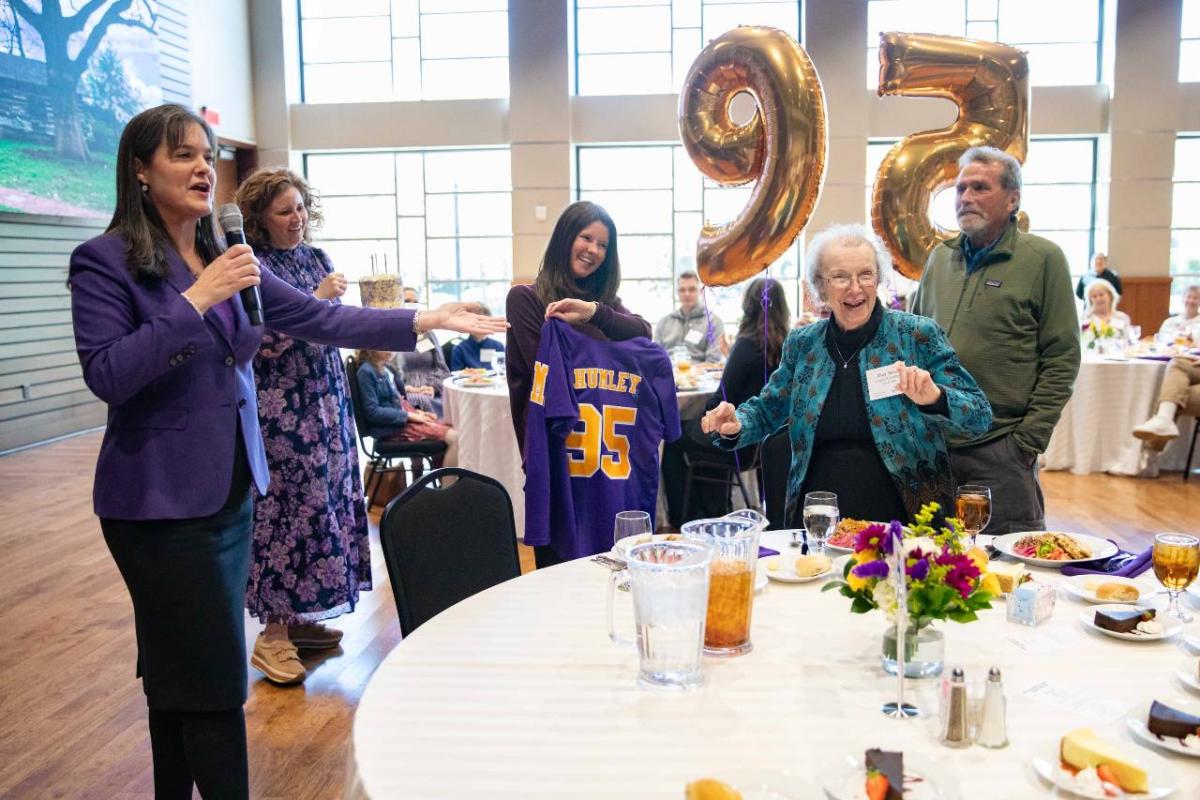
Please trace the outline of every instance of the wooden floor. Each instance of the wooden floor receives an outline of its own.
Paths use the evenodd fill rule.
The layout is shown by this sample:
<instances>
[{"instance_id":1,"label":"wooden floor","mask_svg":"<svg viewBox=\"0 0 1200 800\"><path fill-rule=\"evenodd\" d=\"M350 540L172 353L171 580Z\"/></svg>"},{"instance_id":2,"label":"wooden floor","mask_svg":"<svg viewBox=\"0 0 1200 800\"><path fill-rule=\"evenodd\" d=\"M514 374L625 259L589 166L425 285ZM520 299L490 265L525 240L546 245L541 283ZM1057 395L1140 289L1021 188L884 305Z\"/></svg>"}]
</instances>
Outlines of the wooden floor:
<instances>
[{"instance_id":1,"label":"wooden floor","mask_svg":"<svg viewBox=\"0 0 1200 800\"><path fill-rule=\"evenodd\" d=\"M5 640L0 650L0 798L147 798L153 796L144 698L133 676L135 647L130 602L91 511L91 479L100 437L90 434L0 458L0 628ZM337 621L346 634L341 650L326 658L306 660L311 675L303 686L281 689L265 683L253 669L247 710L252 795L257 798L340 798L348 739L356 705L374 669L401 638L377 540L372 549L376 590L365 594L356 612ZM1156 480L1046 473L1044 479L1051 527L1089 532L1143 547L1153 533L1164 530L1200 531L1200 474L1185 486L1178 473ZM248 645L259 628L248 625Z\"/></svg>"}]
</instances>

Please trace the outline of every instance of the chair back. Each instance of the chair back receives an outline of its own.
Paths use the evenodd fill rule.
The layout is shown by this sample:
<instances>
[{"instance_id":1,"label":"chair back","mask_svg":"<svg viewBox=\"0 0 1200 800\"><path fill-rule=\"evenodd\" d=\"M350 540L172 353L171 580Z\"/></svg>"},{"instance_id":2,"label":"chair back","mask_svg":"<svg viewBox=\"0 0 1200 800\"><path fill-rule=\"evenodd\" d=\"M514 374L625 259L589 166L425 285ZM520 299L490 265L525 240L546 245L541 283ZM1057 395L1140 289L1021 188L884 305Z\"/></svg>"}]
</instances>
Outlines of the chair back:
<instances>
[{"instance_id":1,"label":"chair back","mask_svg":"<svg viewBox=\"0 0 1200 800\"><path fill-rule=\"evenodd\" d=\"M492 586L521 575L512 504L505 487L492 478L460 468L443 468L424 475L388 505L380 521L380 538L402 632L405 637L429 619L458 602ZM442 488L431 485L451 475L458 478L453 484Z\"/></svg>"},{"instance_id":2,"label":"chair back","mask_svg":"<svg viewBox=\"0 0 1200 800\"><path fill-rule=\"evenodd\" d=\"M446 342L441 345L445 363L448 368L451 363L453 351L455 347L463 339L459 338L454 339Z\"/></svg>"},{"instance_id":3,"label":"chair back","mask_svg":"<svg viewBox=\"0 0 1200 800\"><path fill-rule=\"evenodd\" d=\"M768 530L780 530L788 528L786 503L787 485L791 464L791 445L788 433L788 426L784 425L765 438L760 447L760 458L766 514L769 520Z\"/></svg>"},{"instance_id":4,"label":"chair back","mask_svg":"<svg viewBox=\"0 0 1200 800\"><path fill-rule=\"evenodd\" d=\"M359 443L363 451L370 457L374 450L366 444L366 440L369 436L366 429L367 424L362 404L361 390L357 378L357 373L359 365L354 355L346 356L345 364L350 394L352 412Z\"/></svg>"}]
</instances>

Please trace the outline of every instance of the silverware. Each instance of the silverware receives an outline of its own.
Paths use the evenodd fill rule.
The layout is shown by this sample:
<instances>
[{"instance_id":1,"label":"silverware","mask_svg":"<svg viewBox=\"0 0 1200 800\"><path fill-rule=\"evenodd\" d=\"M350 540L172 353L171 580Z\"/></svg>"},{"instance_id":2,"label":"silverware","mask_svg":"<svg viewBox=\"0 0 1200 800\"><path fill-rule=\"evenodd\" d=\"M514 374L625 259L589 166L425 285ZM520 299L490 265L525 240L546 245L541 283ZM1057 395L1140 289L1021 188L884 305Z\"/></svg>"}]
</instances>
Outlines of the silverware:
<instances>
[{"instance_id":1,"label":"silverware","mask_svg":"<svg viewBox=\"0 0 1200 800\"><path fill-rule=\"evenodd\" d=\"M622 570L627 567L627 563L623 560L602 554L592 557L592 561L605 567L614 572Z\"/></svg>"}]
</instances>

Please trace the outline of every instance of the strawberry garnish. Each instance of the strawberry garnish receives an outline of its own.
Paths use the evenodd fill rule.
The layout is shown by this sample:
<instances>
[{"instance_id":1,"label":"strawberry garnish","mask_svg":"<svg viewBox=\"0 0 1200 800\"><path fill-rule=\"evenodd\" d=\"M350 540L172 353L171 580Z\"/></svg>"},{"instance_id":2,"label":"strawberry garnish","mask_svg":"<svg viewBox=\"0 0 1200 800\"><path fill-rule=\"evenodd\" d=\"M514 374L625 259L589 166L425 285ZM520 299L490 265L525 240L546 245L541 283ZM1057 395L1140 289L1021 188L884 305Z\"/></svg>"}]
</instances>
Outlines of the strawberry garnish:
<instances>
[{"instance_id":1,"label":"strawberry garnish","mask_svg":"<svg viewBox=\"0 0 1200 800\"><path fill-rule=\"evenodd\" d=\"M879 771L871 770L867 772L866 787L866 793L869 800L885 800L890 786L889 782L886 776Z\"/></svg>"}]
</instances>

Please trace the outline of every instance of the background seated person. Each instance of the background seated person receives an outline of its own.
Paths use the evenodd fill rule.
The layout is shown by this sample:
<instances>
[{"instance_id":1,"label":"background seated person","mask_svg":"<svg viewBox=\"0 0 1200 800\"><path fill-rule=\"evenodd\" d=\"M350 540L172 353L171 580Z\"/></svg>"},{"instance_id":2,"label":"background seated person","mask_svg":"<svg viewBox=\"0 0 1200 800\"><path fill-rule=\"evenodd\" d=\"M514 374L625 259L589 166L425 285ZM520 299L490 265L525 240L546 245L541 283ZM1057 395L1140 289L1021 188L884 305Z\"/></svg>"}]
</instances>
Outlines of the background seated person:
<instances>
[{"instance_id":1,"label":"background seated person","mask_svg":"<svg viewBox=\"0 0 1200 800\"><path fill-rule=\"evenodd\" d=\"M1189 416L1200 417L1200 356L1176 356L1169 365L1160 389L1158 411L1150 419L1133 429L1133 436L1146 442L1150 450L1160 450L1180 434L1176 419L1181 412Z\"/></svg>"},{"instance_id":2,"label":"background seated person","mask_svg":"<svg viewBox=\"0 0 1200 800\"><path fill-rule=\"evenodd\" d=\"M355 357L359 364L356 377L359 385L366 425L369 435L376 439L405 442L434 439L446 442L447 449L438 466L457 466L458 434L452 427L440 421L432 414L415 408L397 388L392 371L387 367L394 354L386 351L360 350Z\"/></svg>"},{"instance_id":3,"label":"background seated person","mask_svg":"<svg viewBox=\"0 0 1200 800\"><path fill-rule=\"evenodd\" d=\"M1098 278L1088 286L1082 337L1084 346L1091 346L1096 339L1103 338L1100 334L1103 328L1110 327L1119 341L1125 341L1131 323L1130 316L1116 309L1120 298L1119 292L1106 279Z\"/></svg>"},{"instance_id":4,"label":"background seated person","mask_svg":"<svg viewBox=\"0 0 1200 800\"><path fill-rule=\"evenodd\" d=\"M1123 292L1122 283L1117 273L1107 267L1108 261L1106 254L1102 253L1096 253L1093 259L1093 271L1080 277L1076 287L1076 296L1080 299L1086 301L1086 292L1091 283L1097 279L1106 280L1115 290L1119 296Z\"/></svg>"},{"instance_id":5,"label":"background seated person","mask_svg":"<svg viewBox=\"0 0 1200 800\"><path fill-rule=\"evenodd\" d=\"M952 508L955 487L946 441L947 433L967 439L986 433L992 421L991 405L971 375L963 368L940 326L932 319L885 308L876 291L891 270L891 259L881 241L863 224L833 226L816 236L808 249L807 276L815 296L832 308L832 317L790 332L784 344L781 363L759 395L736 407L724 401L702 419L702 430L719 436L719 446L731 449L759 441L787 423L792 455L787 487L786 518L790 527L800 527L803 495L812 491L836 492L842 517L877 521L908 520L928 501ZM881 368L898 373L897 394L870 400L867 371Z\"/></svg>"},{"instance_id":6,"label":"background seated person","mask_svg":"<svg viewBox=\"0 0 1200 800\"><path fill-rule=\"evenodd\" d=\"M482 337L471 336L454 346L451 356L450 370L457 371L468 368L485 368L489 369L493 368L495 354L505 352L505 346L497 340L489 337ZM479 312L490 315L490 311Z\"/></svg>"},{"instance_id":7,"label":"background seated person","mask_svg":"<svg viewBox=\"0 0 1200 800\"><path fill-rule=\"evenodd\" d=\"M709 314L700 302L701 285L697 274L688 270L678 276L677 290L680 306L658 322L653 340L668 350L677 346L686 346L692 360L719 362L728 352L728 345L725 338L723 321L715 314Z\"/></svg>"},{"instance_id":8,"label":"background seated person","mask_svg":"<svg viewBox=\"0 0 1200 800\"><path fill-rule=\"evenodd\" d=\"M1173 342L1182 333L1193 343L1200 344L1200 284L1193 284L1186 288L1184 295L1184 310L1182 314L1169 317L1162 323L1159 332L1159 339Z\"/></svg>"}]
</instances>

